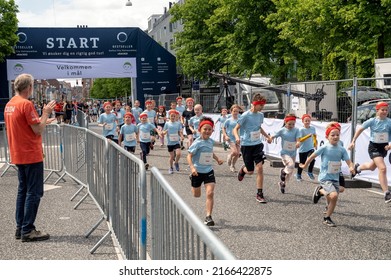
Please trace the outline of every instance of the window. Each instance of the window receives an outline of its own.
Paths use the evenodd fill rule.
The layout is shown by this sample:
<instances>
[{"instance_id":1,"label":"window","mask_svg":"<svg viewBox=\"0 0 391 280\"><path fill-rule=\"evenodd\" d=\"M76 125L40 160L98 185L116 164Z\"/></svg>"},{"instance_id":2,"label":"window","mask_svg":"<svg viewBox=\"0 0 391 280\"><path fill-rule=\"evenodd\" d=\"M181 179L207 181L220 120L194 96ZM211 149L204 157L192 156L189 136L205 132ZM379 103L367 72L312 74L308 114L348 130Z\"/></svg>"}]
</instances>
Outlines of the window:
<instances>
[{"instance_id":1,"label":"window","mask_svg":"<svg viewBox=\"0 0 391 280\"><path fill-rule=\"evenodd\" d=\"M384 81L384 85L387 86L391 86L391 79L385 79ZM384 74L383 77L386 78L391 78L391 74Z\"/></svg>"}]
</instances>

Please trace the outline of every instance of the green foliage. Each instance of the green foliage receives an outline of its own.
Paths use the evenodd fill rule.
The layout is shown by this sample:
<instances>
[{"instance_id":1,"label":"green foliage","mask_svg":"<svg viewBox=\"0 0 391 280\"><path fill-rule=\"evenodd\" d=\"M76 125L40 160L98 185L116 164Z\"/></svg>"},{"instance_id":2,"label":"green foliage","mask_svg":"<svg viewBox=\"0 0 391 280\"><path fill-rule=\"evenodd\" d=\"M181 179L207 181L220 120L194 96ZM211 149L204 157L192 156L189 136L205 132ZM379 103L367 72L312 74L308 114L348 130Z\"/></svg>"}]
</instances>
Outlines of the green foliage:
<instances>
[{"instance_id":1,"label":"green foliage","mask_svg":"<svg viewBox=\"0 0 391 280\"><path fill-rule=\"evenodd\" d=\"M14 51L13 47L17 44L18 38L16 34L18 26L17 27L18 22L16 14L17 14L18 10L14 0L0 0L0 61L3 61L5 56L12 54Z\"/></svg>"},{"instance_id":2,"label":"green foliage","mask_svg":"<svg viewBox=\"0 0 391 280\"><path fill-rule=\"evenodd\" d=\"M92 87L90 93L91 98L104 99L111 99L128 96L129 98L131 91L131 78L99 78L95 79Z\"/></svg>"},{"instance_id":3,"label":"green foliage","mask_svg":"<svg viewBox=\"0 0 391 280\"><path fill-rule=\"evenodd\" d=\"M271 76L276 83L298 80L341 79L350 78L354 76L369 77L374 74L373 59L391 56L391 27L389 23L391 12L391 0L254 0L188 0L182 5L175 5L170 11L174 17L174 21L180 20L184 21L184 31L177 35L177 60L186 75L200 78L205 77L208 70L224 71L223 65L228 65L230 74L245 75L259 73L265 76Z\"/></svg>"}]
</instances>

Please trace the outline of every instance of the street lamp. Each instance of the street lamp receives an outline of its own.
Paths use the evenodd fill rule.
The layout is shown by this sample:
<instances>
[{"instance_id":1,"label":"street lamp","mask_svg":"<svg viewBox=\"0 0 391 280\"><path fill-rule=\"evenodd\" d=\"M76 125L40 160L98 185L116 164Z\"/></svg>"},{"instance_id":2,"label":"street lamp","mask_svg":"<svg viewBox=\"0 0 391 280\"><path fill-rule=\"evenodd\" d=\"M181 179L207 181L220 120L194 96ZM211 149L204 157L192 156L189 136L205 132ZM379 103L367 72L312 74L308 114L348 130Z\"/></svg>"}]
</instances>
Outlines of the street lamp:
<instances>
[{"instance_id":1,"label":"street lamp","mask_svg":"<svg viewBox=\"0 0 391 280\"><path fill-rule=\"evenodd\" d=\"M128 0L126 4L126 6L132 6L132 2L129 0Z\"/></svg>"}]
</instances>

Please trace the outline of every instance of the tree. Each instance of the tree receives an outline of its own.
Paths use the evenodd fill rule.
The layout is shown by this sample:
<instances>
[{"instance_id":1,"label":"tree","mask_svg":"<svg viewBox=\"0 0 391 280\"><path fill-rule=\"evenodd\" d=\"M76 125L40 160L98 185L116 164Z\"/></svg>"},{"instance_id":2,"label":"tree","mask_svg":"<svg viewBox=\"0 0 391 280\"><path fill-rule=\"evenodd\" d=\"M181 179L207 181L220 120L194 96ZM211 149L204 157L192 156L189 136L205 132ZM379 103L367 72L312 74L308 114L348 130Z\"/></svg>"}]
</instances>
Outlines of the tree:
<instances>
[{"instance_id":1,"label":"tree","mask_svg":"<svg viewBox=\"0 0 391 280\"><path fill-rule=\"evenodd\" d=\"M16 14L17 14L18 10L14 0L0 0L0 61L3 61L5 57L13 53L14 51L13 47L15 46L18 41L18 37L16 34L18 27L18 22Z\"/></svg>"},{"instance_id":2,"label":"tree","mask_svg":"<svg viewBox=\"0 0 391 280\"><path fill-rule=\"evenodd\" d=\"M113 99L121 97L130 96L131 84L131 78L99 78L94 80L94 82L89 95L93 98L102 99Z\"/></svg>"}]
</instances>

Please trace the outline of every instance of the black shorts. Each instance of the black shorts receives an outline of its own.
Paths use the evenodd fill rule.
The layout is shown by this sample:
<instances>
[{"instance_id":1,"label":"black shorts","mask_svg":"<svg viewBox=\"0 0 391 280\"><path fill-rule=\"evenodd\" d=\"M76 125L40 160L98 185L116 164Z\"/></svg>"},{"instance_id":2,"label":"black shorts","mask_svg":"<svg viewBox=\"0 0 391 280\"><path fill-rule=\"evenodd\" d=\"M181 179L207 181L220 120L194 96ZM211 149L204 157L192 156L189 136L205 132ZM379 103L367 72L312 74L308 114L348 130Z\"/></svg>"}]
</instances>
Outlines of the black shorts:
<instances>
[{"instance_id":1,"label":"black shorts","mask_svg":"<svg viewBox=\"0 0 391 280\"><path fill-rule=\"evenodd\" d=\"M263 147L264 147L263 143L252 146L241 146L241 151L244 163L248 172L249 170L250 172L254 171L255 167L256 164L260 163L264 164L264 160L266 159L265 155L263 151Z\"/></svg>"},{"instance_id":2,"label":"black shorts","mask_svg":"<svg viewBox=\"0 0 391 280\"><path fill-rule=\"evenodd\" d=\"M193 133L188 126L185 127L186 135L192 135Z\"/></svg>"},{"instance_id":3,"label":"black shorts","mask_svg":"<svg viewBox=\"0 0 391 280\"><path fill-rule=\"evenodd\" d=\"M128 150L126 151L130 152L134 154L135 152L135 148L137 147L133 146L134 147L128 146L124 146L125 150Z\"/></svg>"},{"instance_id":4,"label":"black shorts","mask_svg":"<svg viewBox=\"0 0 391 280\"><path fill-rule=\"evenodd\" d=\"M167 148L168 148L168 152L172 152L177 149L180 149L180 145L178 144L174 144L176 145L168 145Z\"/></svg>"},{"instance_id":5,"label":"black shorts","mask_svg":"<svg viewBox=\"0 0 391 280\"><path fill-rule=\"evenodd\" d=\"M213 170L208 173L198 173L198 176L196 176L190 175L189 178L190 178L192 187L196 188L201 187L202 183L204 183L204 185L210 183L216 183L215 176L214 177L214 172Z\"/></svg>"},{"instance_id":6,"label":"black shorts","mask_svg":"<svg viewBox=\"0 0 391 280\"><path fill-rule=\"evenodd\" d=\"M388 145L388 143L374 143L370 141L369 144L368 149L368 153L371 159L375 158L376 157L383 157L383 158L387 156L387 152L384 147Z\"/></svg>"}]
</instances>

